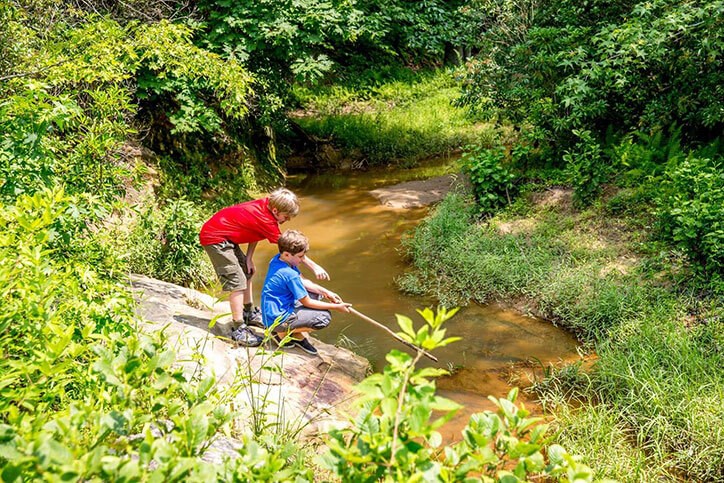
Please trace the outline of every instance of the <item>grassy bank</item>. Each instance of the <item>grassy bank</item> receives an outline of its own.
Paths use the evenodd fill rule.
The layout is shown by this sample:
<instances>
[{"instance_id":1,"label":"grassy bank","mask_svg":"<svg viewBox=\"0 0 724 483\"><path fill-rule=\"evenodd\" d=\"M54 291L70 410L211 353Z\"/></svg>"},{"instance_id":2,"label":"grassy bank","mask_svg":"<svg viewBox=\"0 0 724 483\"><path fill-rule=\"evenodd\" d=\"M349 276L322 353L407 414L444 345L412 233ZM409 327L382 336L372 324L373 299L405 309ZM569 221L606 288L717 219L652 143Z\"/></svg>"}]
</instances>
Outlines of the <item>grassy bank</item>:
<instances>
[{"instance_id":1,"label":"grassy bank","mask_svg":"<svg viewBox=\"0 0 724 483\"><path fill-rule=\"evenodd\" d=\"M473 142L489 146L493 138L493 128L488 124L472 120L462 108L455 107L452 102L460 96L460 86L455 80L455 72L448 70L416 72L404 68L383 74L357 74L351 79L313 89L297 86L294 92L299 108L292 115L306 132L319 138L330 139L337 148L341 149L346 157L363 161L370 165L396 164L408 166L423 158L447 154Z\"/></svg>"},{"instance_id":2,"label":"grassy bank","mask_svg":"<svg viewBox=\"0 0 724 483\"><path fill-rule=\"evenodd\" d=\"M660 257L648 241L647 216L627 217L613 213L606 200L582 212L573 208L568 191L553 189L529 193L497 216L475 223L475 207L466 195L450 195L406 242L406 249L417 270L398 281L409 292L433 294L447 305L459 305L471 299L481 302L503 301L572 329L598 358L592 370L585 373L577 367L567 367L539 385L540 398L556 413L565 444L597 464L598 474L626 481L651 481L657 477L717 481L724 480L724 409L720 403L724 394L724 343L721 298L702 295L683 283L674 284L677 260Z\"/></svg>"}]
</instances>

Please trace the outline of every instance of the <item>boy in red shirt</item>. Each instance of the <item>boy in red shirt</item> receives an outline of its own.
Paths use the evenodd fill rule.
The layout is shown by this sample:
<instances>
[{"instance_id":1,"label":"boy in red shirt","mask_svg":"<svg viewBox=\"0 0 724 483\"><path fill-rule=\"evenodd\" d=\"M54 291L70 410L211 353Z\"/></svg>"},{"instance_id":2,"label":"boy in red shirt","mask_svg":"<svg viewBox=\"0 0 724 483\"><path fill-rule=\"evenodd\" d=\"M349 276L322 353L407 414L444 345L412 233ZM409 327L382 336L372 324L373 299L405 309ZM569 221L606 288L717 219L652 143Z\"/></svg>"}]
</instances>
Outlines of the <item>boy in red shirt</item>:
<instances>
[{"instance_id":1,"label":"boy in red shirt","mask_svg":"<svg viewBox=\"0 0 724 483\"><path fill-rule=\"evenodd\" d=\"M298 214L299 204L297 197L290 190L281 188L271 193L269 197L243 203L225 208L216 213L203 225L199 236L200 242L210 259L224 291L229 292L229 300L232 316L232 340L242 345L253 347L260 345L263 339L248 329L247 325L263 326L261 313L258 307L253 307L252 285L251 278L256 272L253 256L257 243L265 239L272 243L276 244L280 235L279 225L287 221ZM329 274L320 266L307 257L302 263L312 270L317 278L323 280L329 280ZM239 247L243 244L248 244L246 253Z\"/></svg>"}]
</instances>

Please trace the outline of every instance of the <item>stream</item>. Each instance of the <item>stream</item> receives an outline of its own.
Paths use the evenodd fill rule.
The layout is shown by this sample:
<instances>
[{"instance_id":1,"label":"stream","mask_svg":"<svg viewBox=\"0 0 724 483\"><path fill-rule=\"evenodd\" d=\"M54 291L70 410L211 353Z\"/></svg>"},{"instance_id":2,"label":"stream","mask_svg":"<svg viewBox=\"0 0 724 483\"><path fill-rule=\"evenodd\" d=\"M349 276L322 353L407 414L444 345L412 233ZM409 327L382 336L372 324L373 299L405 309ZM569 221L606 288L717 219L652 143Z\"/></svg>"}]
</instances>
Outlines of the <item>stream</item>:
<instances>
[{"instance_id":1,"label":"stream","mask_svg":"<svg viewBox=\"0 0 724 483\"><path fill-rule=\"evenodd\" d=\"M282 226L282 230L295 229L302 231L310 240L309 256L329 272L331 280L319 283L336 292L360 312L398 331L395 314L408 315L418 329L425 322L415 310L435 306L435 300L405 295L396 288L394 279L408 269L399 251L401 235L414 228L428 212L428 208L396 209L383 206L368 191L401 181L389 172L353 173L291 176L286 185L300 197L301 213ZM451 370L452 375L437 380L438 393L466 406L442 431L445 440L459 439L460 431L472 413L495 408L486 396L504 397L512 387L529 385L532 373L540 374L544 365L578 359L577 342L570 334L548 322L494 306L481 306L471 302L446 323L447 336L459 336L461 340L433 352L439 359L437 366ZM385 366L385 355L392 349L409 350L384 331L351 314L333 312L332 325L313 335L321 341L342 345L369 359L375 371ZM277 252L275 245L263 242L258 245L255 256L258 273L255 279L254 293L257 300L270 258ZM302 274L316 281L308 270L302 267ZM532 410L533 401L518 397ZM424 365L436 365L423 357Z\"/></svg>"}]
</instances>

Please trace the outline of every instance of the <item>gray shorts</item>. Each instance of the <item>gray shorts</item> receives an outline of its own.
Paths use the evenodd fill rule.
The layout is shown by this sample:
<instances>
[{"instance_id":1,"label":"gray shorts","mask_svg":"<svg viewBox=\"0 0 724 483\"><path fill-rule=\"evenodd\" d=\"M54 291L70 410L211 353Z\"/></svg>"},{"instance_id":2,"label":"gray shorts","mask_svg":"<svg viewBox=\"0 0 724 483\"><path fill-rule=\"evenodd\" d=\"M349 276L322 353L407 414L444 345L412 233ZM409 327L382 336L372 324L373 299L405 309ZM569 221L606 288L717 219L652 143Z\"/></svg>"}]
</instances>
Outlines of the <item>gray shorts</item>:
<instances>
[{"instance_id":1,"label":"gray shorts","mask_svg":"<svg viewBox=\"0 0 724 483\"><path fill-rule=\"evenodd\" d=\"M250 278L248 273L246 261L246 256L239 246L229 241L226 241L218 244L203 246L204 249L209 257L224 291L230 292L244 290L247 286L247 279Z\"/></svg>"},{"instance_id":2,"label":"gray shorts","mask_svg":"<svg viewBox=\"0 0 724 483\"><path fill-rule=\"evenodd\" d=\"M295 329L306 328L314 330L318 330L326 328L331 323L331 314L329 310L323 310L307 308L297 302L293 313L283 322L278 325L275 330L277 332L287 332ZM320 301L322 297L314 293L309 293L310 297Z\"/></svg>"},{"instance_id":3,"label":"gray shorts","mask_svg":"<svg viewBox=\"0 0 724 483\"><path fill-rule=\"evenodd\" d=\"M279 324L275 329L276 332L285 332L303 328L318 330L326 328L331 323L331 313L327 310L318 310L300 306L295 308L294 313L288 317L285 321Z\"/></svg>"}]
</instances>

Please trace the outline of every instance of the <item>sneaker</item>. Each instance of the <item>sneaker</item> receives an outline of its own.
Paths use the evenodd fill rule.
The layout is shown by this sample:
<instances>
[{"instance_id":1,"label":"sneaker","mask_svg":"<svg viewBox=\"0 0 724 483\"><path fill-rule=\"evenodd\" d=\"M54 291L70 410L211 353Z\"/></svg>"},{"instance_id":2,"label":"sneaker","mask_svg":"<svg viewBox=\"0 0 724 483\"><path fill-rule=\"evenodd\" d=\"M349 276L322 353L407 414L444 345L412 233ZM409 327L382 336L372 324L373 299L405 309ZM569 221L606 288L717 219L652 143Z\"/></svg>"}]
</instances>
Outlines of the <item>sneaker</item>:
<instances>
[{"instance_id":1,"label":"sneaker","mask_svg":"<svg viewBox=\"0 0 724 483\"><path fill-rule=\"evenodd\" d=\"M280 348L282 347L287 348L292 348L298 345L298 340L294 339L295 338L290 338L286 341L284 341L282 337L281 338L277 333L273 334L273 339Z\"/></svg>"},{"instance_id":2,"label":"sneaker","mask_svg":"<svg viewBox=\"0 0 724 483\"><path fill-rule=\"evenodd\" d=\"M240 327L232 330L231 335L231 339L238 344L243 346L250 347L256 347L261 345L263 339L257 335L252 332L249 328L244 325Z\"/></svg>"},{"instance_id":3,"label":"sneaker","mask_svg":"<svg viewBox=\"0 0 724 483\"><path fill-rule=\"evenodd\" d=\"M261 312L258 306L252 309L243 311L243 319L244 323L250 326L256 326L254 327L264 328L263 320Z\"/></svg>"},{"instance_id":4,"label":"sneaker","mask_svg":"<svg viewBox=\"0 0 724 483\"><path fill-rule=\"evenodd\" d=\"M318 355L318 350L311 344L307 338L303 338L300 340L295 339L294 341L297 347L301 348L301 349L309 354L314 355Z\"/></svg>"}]
</instances>

